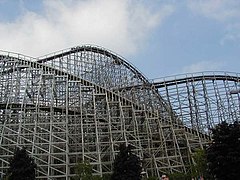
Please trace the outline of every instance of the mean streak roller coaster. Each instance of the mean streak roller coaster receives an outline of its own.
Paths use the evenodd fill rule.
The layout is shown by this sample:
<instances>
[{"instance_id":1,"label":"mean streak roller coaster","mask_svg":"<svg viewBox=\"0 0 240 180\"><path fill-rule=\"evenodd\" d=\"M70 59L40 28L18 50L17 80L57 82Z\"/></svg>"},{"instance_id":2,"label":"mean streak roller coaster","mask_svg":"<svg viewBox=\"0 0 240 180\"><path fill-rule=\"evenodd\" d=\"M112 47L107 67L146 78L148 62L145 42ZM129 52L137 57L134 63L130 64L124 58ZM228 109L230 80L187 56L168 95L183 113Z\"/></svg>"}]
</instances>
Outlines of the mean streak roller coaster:
<instances>
[{"instance_id":1,"label":"mean streak roller coaster","mask_svg":"<svg viewBox=\"0 0 240 180\"><path fill-rule=\"evenodd\" d=\"M124 143L130 144L133 148L134 153L142 159L144 170L147 176L159 176L163 173L186 172L190 164L194 163L191 155L197 149L201 148L211 140L210 128L222 121L232 122L239 119L240 115L239 91L240 87L240 81L239 74L216 72L211 73L189 74L150 81L132 65L121 57L109 51L99 47L87 45L76 47L39 58L33 58L8 52L1 52L0 59L0 173L4 175L9 165L9 159L13 154L16 147L26 147L27 151L34 157L37 165L37 179L69 179L74 176L74 168L79 161L87 161L91 163L95 174L102 175L111 173L114 159L118 151L119 144Z\"/></svg>"}]
</instances>

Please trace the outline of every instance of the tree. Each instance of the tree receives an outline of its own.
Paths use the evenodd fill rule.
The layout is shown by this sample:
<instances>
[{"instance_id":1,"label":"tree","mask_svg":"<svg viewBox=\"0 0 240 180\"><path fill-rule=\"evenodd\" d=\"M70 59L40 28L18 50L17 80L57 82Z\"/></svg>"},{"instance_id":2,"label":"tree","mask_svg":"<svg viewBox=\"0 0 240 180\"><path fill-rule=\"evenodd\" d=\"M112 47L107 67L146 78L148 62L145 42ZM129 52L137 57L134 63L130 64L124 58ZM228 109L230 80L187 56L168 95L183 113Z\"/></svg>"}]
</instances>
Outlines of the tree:
<instances>
[{"instance_id":1,"label":"tree","mask_svg":"<svg viewBox=\"0 0 240 180\"><path fill-rule=\"evenodd\" d=\"M9 180L33 180L35 179L36 169L37 167L35 163L33 158L29 156L25 148L19 149L18 147L15 152L13 157L10 160L10 166L7 173L8 179Z\"/></svg>"},{"instance_id":2,"label":"tree","mask_svg":"<svg viewBox=\"0 0 240 180\"><path fill-rule=\"evenodd\" d=\"M240 175L240 124L237 122L232 123L234 124L229 124L225 122L223 122L217 126L216 127L216 128L212 130L213 136L213 140L211 144L207 149L207 159L210 171L211 171L214 176L218 179L239 179Z\"/></svg>"},{"instance_id":3,"label":"tree","mask_svg":"<svg viewBox=\"0 0 240 180\"><path fill-rule=\"evenodd\" d=\"M195 153L194 151L193 158L195 162L196 163L192 166L191 167L191 173L192 171L191 176L194 177L204 177L204 179L208 179L209 180L213 179L213 178L209 171L207 163L207 157L206 150L204 149L197 149Z\"/></svg>"},{"instance_id":4,"label":"tree","mask_svg":"<svg viewBox=\"0 0 240 180\"><path fill-rule=\"evenodd\" d=\"M119 148L120 152L119 153L116 157L114 162L113 173L111 177L111 180L140 180L141 178L141 172L142 170L140 158L132 153L131 150L131 146L126 146L125 144L121 144Z\"/></svg>"},{"instance_id":5,"label":"tree","mask_svg":"<svg viewBox=\"0 0 240 180\"><path fill-rule=\"evenodd\" d=\"M99 176L94 176L92 173L92 167L90 163L88 162L81 162L79 163L78 163L75 169L75 172L77 176L74 178L77 180L100 180L103 179Z\"/></svg>"}]
</instances>

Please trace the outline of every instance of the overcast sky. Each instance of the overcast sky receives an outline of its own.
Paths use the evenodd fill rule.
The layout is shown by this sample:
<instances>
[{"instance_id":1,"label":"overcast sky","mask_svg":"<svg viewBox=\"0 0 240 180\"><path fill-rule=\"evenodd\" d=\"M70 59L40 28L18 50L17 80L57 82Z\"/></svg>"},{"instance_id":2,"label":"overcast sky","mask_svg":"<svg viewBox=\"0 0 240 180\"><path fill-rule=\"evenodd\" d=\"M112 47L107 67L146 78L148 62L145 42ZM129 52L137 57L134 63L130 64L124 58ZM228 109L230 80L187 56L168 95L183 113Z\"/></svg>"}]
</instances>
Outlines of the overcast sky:
<instances>
[{"instance_id":1,"label":"overcast sky","mask_svg":"<svg viewBox=\"0 0 240 180\"><path fill-rule=\"evenodd\" d=\"M240 0L125 0L12 0L0 0L0 49L3 50L16 52L35 57L41 56L56 51L80 45L89 44L101 46L114 52L119 54L130 62L142 72L150 79L189 72L210 71L223 71L240 72Z\"/></svg>"}]
</instances>

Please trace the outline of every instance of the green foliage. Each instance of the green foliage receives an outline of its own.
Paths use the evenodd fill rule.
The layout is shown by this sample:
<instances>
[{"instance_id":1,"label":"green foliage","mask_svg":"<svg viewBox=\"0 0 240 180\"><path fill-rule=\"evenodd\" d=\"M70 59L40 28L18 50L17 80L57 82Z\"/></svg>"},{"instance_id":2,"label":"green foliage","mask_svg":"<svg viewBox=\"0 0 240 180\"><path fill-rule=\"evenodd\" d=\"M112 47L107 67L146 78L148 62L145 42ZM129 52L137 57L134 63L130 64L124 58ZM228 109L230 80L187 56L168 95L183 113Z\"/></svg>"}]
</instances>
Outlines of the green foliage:
<instances>
[{"instance_id":1,"label":"green foliage","mask_svg":"<svg viewBox=\"0 0 240 180\"><path fill-rule=\"evenodd\" d=\"M173 173L169 175L169 179L172 180L191 180L192 179L191 172L190 174L180 173Z\"/></svg>"},{"instance_id":2,"label":"green foliage","mask_svg":"<svg viewBox=\"0 0 240 180\"><path fill-rule=\"evenodd\" d=\"M132 154L130 146L126 146L125 144L121 144L120 147L120 151L116 158L114 162L114 166L113 173L111 179L112 180L140 180L141 178L141 172L142 170L140 158L133 154Z\"/></svg>"},{"instance_id":3,"label":"green foliage","mask_svg":"<svg viewBox=\"0 0 240 180\"><path fill-rule=\"evenodd\" d=\"M193 158L196 164L195 163L192 167L191 165L191 176L194 177L200 177L200 176L204 177L204 178L209 180L213 179L212 175L209 172L208 166L207 163L207 155L205 150L203 149L199 149L194 153Z\"/></svg>"},{"instance_id":4,"label":"green foliage","mask_svg":"<svg viewBox=\"0 0 240 180\"><path fill-rule=\"evenodd\" d=\"M205 150L199 149L194 153L193 158L196 164L194 167L194 169L197 175L201 175L204 174L205 170L206 172L207 166L206 155Z\"/></svg>"},{"instance_id":5,"label":"green foliage","mask_svg":"<svg viewBox=\"0 0 240 180\"><path fill-rule=\"evenodd\" d=\"M240 175L240 125L237 121L233 124L229 124L225 122L224 122L220 124L216 127L216 128L212 130L213 134L213 141L207 150L207 159L209 166L210 171L214 174L217 179L239 179Z\"/></svg>"},{"instance_id":6,"label":"green foliage","mask_svg":"<svg viewBox=\"0 0 240 180\"><path fill-rule=\"evenodd\" d=\"M90 163L88 162L81 162L79 163L78 163L75 169L75 173L78 175L74 178L77 180L102 180L103 178L99 176L93 175L92 172L92 167Z\"/></svg>"},{"instance_id":7,"label":"green foliage","mask_svg":"<svg viewBox=\"0 0 240 180\"><path fill-rule=\"evenodd\" d=\"M92 168L89 162L80 162L82 163L78 163L75 169L75 172L77 175L76 179L87 180L91 178L92 176Z\"/></svg>"},{"instance_id":8,"label":"green foliage","mask_svg":"<svg viewBox=\"0 0 240 180\"><path fill-rule=\"evenodd\" d=\"M193 154L193 158L195 163L190 166L188 170L188 173L174 173L169 175L170 179L173 180L182 180L182 179L186 180L190 180L193 178L205 177L203 178L209 180L213 179L211 175L209 173L207 164L206 151L201 149L199 149Z\"/></svg>"},{"instance_id":9,"label":"green foliage","mask_svg":"<svg viewBox=\"0 0 240 180\"><path fill-rule=\"evenodd\" d=\"M36 165L33 158L29 156L25 148L21 149L17 148L15 152L13 157L10 160L10 166L8 170L7 176L8 176L7 180L34 180L37 166Z\"/></svg>"}]
</instances>

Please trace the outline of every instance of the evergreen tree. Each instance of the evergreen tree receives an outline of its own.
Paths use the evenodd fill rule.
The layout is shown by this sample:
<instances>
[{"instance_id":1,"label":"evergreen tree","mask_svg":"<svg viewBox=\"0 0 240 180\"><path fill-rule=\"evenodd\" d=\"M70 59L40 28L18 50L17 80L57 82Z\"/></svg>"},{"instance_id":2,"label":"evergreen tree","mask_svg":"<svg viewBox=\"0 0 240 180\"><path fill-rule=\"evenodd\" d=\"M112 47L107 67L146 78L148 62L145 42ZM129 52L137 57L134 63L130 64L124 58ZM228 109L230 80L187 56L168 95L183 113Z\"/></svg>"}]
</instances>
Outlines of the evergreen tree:
<instances>
[{"instance_id":1,"label":"evergreen tree","mask_svg":"<svg viewBox=\"0 0 240 180\"><path fill-rule=\"evenodd\" d=\"M8 180L34 180L37 166L36 165L33 158L29 156L25 148L19 149L18 147L15 152L13 157L10 160L10 166L8 170Z\"/></svg>"},{"instance_id":2,"label":"evergreen tree","mask_svg":"<svg viewBox=\"0 0 240 180\"><path fill-rule=\"evenodd\" d=\"M112 175L111 180L140 180L141 178L141 170L142 172L141 162L139 157L131 153L131 146L126 146L125 144L121 144L119 149L120 151L116 158L114 162L113 174Z\"/></svg>"},{"instance_id":3,"label":"evergreen tree","mask_svg":"<svg viewBox=\"0 0 240 180\"><path fill-rule=\"evenodd\" d=\"M240 125L237 121L233 124L229 124L225 122L224 122L220 124L213 130L213 141L207 150L207 159L209 166L209 168L212 173L215 177L216 178L220 180L223 179L239 179L240 175Z\"/></svg>"}]
</instances>

